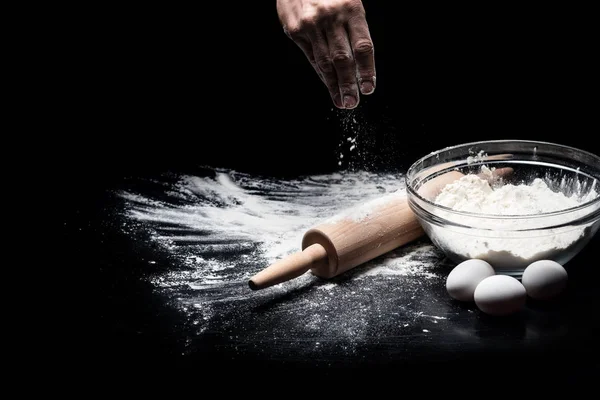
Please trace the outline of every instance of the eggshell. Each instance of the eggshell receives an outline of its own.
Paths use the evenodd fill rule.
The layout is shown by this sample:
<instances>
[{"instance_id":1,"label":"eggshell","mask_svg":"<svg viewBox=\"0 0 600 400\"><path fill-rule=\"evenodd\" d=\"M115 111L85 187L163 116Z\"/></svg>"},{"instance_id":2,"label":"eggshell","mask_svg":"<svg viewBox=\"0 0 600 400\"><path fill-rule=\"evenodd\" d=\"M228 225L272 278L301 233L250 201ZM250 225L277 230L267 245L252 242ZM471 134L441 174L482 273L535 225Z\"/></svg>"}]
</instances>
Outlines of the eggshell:
<instances>
[{"instance_id":1,"label":"eggshell","mask_svg":"<svg viewBox=\"0 0 600 400\"><path fill-rule=\"evenodd\" d=\"M522 277L522 283L526 290L528 296L534 299L543 300L548 300L560 294L567 287L568 276L567 272L563 266L556 262L551 260L539 260L529 265L524 271Z\"/></svg>"},{"instance_id":2,"label":"eggshell","mask_svg":"<svg viewBox=\"0 0 600 400\"><path fill-rule=\"evenodd\" d=\"M516 279L512 277L504 275L495 275L483 279L477 286L474 293L474 301L478 308L484 313L497 316L513 314L521 309L525 305L527 297L525 287Z\"/></svg>"},{"instance_id":3,"label":"eggshell","mask_svg":"<svg viewBox=\"0 0 600 400\"><path fill-rule=\"evenodd\" d=\"M459 264L448 274L446 281L446 288L449 295L453 298L460 301L473 301L475 288L482 280L495 274L493 267L485 261L477 259L470 259Z\"/></svg>"}]
</instances>

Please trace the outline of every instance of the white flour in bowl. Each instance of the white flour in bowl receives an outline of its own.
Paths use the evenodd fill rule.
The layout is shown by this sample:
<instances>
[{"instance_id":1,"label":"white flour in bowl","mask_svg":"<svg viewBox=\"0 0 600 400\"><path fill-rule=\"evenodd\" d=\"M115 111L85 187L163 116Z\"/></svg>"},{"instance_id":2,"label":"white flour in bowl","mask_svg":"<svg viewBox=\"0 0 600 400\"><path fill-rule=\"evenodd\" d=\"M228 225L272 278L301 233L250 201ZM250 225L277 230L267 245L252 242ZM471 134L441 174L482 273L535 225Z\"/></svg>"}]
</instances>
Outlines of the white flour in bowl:
<instances>
[{"instance_id":1,"label":"white flour in bowl","mask_svg":"<svg viewBox=\"0 0 600 400\"><path fill-rule=\"evenodd\" d=\"M459 211L475 213L499 215L530 215L558 211L581 205L579 198L575 195L568 197L562 193L552 191L542 179L536 177L530 185L521 184L517 185L508 184L494 190L487 181L475 175L466 175L457 181L445 186L435 200L437 204Z\"/></svg>"},{"instance_id":2,"label":"white flour in bowl","mask_svg":"<svg viewBox=\"0 0 600 400\"><path fill-rule=\"evenodd\" d=\"M570 226L543 230L538 233L515 231L530 228L532 223L528 218L509 219L490 219L485 220L490 223L485 230L472 230L472 232L453 228L433 226L431 234L435 242L447 252L458 258L463 257L484 259L497 269L516 271L524 268L537 259L554 259L576 247L584 235L588 233L587 226ZM598 196L596 192L592 190L584 196L573 195L568 197L559 192L554 192L542 179L536 178L529 184L513 185L509 184L493 189L487 181L475 175L468 175L444 187L434 201L437 204L458 211L481 214L502 215L533 215L563 210L575 207ZM568 214L559 222L567 223L573 219L573 214ZM470 218L465 216L464 222Z\"/></svg>"}]
</instances>

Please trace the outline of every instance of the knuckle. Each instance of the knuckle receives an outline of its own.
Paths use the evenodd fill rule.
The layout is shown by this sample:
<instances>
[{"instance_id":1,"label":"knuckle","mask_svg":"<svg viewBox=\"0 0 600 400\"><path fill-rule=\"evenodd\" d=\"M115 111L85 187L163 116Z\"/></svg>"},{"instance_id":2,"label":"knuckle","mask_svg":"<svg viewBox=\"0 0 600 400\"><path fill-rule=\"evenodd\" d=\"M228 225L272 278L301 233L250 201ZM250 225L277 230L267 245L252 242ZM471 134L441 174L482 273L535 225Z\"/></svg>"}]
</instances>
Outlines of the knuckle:
<instances>
[{"instance_id":1,"label":"knuckle","mask_svg":"<svg viewBox=\"0 0 600 400\"><path fill-rule=\"evenodd\" d=\"M302 18L299 23L299 30L304 31L308 31L315 28L317 24L317 20L315 17L309 16L305 16L307 17Z\"/></svg>"},{"instance_id":2,"label":"knuckle","mask_svg":"<svg viewBox=\"0 0 600 400\"><path fill-rule=\"evenodd\" d=\"M320 20L321 19L322 19L330 17L337 15L337 12L336 5L324 4L322 4L317 7L315 15L316 14Z\"/></svg>"},{"instance_id":3,"label":"knuckle","mask_svg":"<svg viewBox=\"0 0 600 400\"><path fill-rule=\"evenodd\" d=\"M361 0L346 0L342 5L343 9L351 14L356 15L364 15L365 11Z\"/></svg>"},{"instance_id":4,"label":"knuckle","mask_svg":"<svg viewBox=\"0 0 600 400\"><path fill-rule=\"evenodd\" d=\"M307 31L315 29L319 22L320 18L319 14L318 13L310 12L311 13L306 13L302 15L298 22L298 25L301 31Z\"/></svg>"},{"instance_id":5,"label":"knuckle","mask_svg":"<svg viewBox=\"0 0 600 400\"><path fill-rule=\"evenodd\" d=\"M356 85L352 82L339 82L339 91L345 94L355 95L357 91Z\"/></svg>"},{"instance_id":6,"label":"knuckle","mask_svg":"<svg viewBox=\"0 0 600 400\"><path fill-rule=\"evenodd\" d=\"M320 57L315 60L317 65L322 72L326 74L328 74L333 72L333 66L330 58L328 57Z\"/></svg>"},{"instance_id":7,"label":"knuckle","mask_svg":"<svg viewBox=\"0 0 600 400\"><path fill-rule=\"evenodd\" d=\"M332 53L332 59L335 64L347 64L351 62L352 58L351 54L349 52L342 50L337 50Z\"/></svg>"},{"instance_id":8,"label":"knuckle","mask_svg":"<svg viewBox=\"0 0 600 400\"><path fill-rule=\"evenodd\" d=\"M300 25L296 24L292 25L290 25L285 28L285 32L287 33L290 38L295 39L299 37L302 34L303 30L302 30Z\"/></svg>"},{"instance_id":9,"label":"knuckle","mask_svg":"<svg viewBox=\"0 0 600 400\"><path fill-rule=\"evenodd\" d=\"M302 19L288 24L284 26L284 30L288 36L294 39L303 36L304 34L312 29L313 25L310 21Z\"/></svg>"},{"instance_id":10,"label":"knuckle","mask_svg":"<svg viewBox=\"0 0 600 400\"><path fill-rule=\"evenodd\" d=\"M374 48L373 43L369 40L360 40L355 43L354 49L354 53L359 56L365 56L372 55L374 52Z\"/></svg>"}]
</instances>

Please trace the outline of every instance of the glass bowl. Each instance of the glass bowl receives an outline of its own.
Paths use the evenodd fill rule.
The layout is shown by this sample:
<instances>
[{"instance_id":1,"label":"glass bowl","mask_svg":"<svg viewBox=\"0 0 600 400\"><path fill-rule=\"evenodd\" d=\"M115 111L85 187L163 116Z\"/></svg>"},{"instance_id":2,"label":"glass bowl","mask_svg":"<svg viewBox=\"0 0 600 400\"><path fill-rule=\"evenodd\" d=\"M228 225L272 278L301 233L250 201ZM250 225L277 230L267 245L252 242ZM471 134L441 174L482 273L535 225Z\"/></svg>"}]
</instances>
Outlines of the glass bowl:
<instances>
[{"instance_id":1,"label":"glass bowl","mask_svg":"<svg viewBox=\"0 0 600 400\"><path fill-rule=\"evenodd\" d=\"M600 156L575 148L553 143L522 140L495 140L467 143L442 149L431 153L415 162L407 171L406 182L409 205L429 238L451 260L457 264L467 259L478 258L489 262L499 274L521 277L523 270L532 262L543 259L550 259L564 265L583 249L600 228ZM531 184L537 177L546 183L549 189L577 200L576 204L563 209L539 213L499 213L485 214L481 212L458 210L452 207L439 204L440 189L446 185L435 181L450 182L463 176L474 174L486 178L494 191L505 185ZM499 171L511 172L503 176L496 176ZM528 201L524 198L513 198L515 202ZM447 181L448 176L454 176L451 181Z\"/></svg>"}]
</instances>

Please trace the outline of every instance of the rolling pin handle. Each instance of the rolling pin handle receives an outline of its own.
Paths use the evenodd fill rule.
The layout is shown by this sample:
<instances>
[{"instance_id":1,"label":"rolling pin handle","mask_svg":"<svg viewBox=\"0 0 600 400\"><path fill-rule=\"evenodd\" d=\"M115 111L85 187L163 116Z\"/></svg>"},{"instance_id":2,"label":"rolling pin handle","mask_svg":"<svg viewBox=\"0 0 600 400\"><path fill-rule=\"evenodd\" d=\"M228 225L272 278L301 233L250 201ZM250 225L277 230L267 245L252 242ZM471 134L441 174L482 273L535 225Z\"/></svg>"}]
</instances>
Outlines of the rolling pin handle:
<instances>
[{"instance_id":1,"label":"rolling pin handle","mask_svg":"<svg viewBox=\"0 0 600 400\"><path fill-rule=\"evenodd\" d=\"M281 260L276 262L263 270L251 278L248 282L249 287L253 290L263 289L297 277L314 268L322 268L328 264L328 256L324 247L319 244L313 244L302 251L293 254Z\"/></svg>"}]
</instances>

